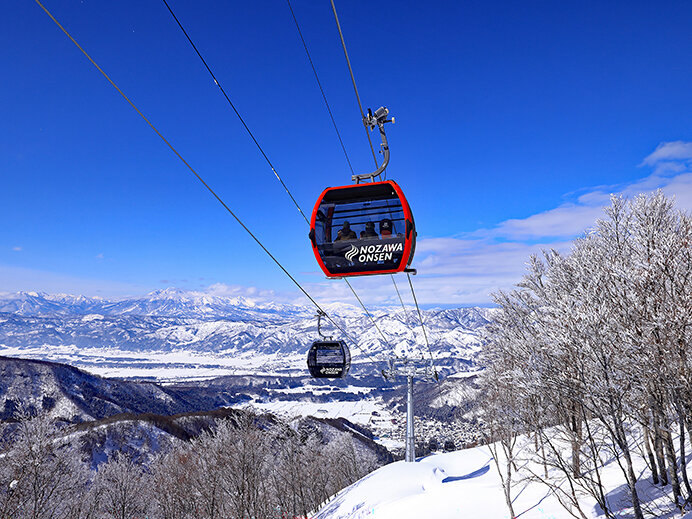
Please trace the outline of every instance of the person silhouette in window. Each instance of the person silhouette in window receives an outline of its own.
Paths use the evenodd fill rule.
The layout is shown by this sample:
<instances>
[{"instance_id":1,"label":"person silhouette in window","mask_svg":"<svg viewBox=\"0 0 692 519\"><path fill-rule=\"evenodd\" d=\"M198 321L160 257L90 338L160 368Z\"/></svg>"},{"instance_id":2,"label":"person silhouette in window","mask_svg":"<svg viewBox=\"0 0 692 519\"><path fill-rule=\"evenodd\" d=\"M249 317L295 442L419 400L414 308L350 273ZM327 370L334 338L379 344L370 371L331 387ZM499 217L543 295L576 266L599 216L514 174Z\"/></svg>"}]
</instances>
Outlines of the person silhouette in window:
<instances>
[{"instance_id":1,"label":"person silhouette in window","mask_svg":"<svg viewBox=\"0 0 692 519\"><path fill-rule=\"evenodd\" d=\"M392 222L390 219L387 218L383 219L379 222L379 228L381 236L383 237L392 235Z\"/></svg>"},{"instance_id":2,"label":"person silhouette in window","mask_svg":"<svg viewBox=\"0 0 692 519\"><path fill-rule=\"evenodd\" d=\"M350 228L350 224L348 221L343 221L342 228L338 231L336 241L341 241L356 240L357 236L355 232Z\"/></svg>"},{"instance_id":3,"label":"person silhouette in window","mask_svg":"<svg viewBox=\"0 0 692 519\"><path fill-rule=\"evenodd\" d=\"M375 230L375 226L374 222L366 222L365 225L365 230L360 232L360 237L363 238L379 238L379 236Z\"/></svg>"}]
</instances>

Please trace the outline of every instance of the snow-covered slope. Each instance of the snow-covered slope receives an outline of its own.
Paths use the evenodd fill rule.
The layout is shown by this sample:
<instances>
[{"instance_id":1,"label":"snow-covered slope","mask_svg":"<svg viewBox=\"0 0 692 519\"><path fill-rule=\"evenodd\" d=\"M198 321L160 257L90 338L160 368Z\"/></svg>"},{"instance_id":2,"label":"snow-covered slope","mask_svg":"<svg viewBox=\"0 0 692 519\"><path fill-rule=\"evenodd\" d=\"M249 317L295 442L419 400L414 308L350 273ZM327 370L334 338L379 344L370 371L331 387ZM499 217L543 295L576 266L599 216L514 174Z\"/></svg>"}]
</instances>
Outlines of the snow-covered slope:
<instances>
[{"instance_id":1,"label":"snow-covered slope","mask_svg":"<svg viewBox=\"0 0 692 519\"><path fill-rule=\"evenodd\" d=\"M501 482L490 449L486 446L446 453L432 455L411 463L400 461L382 467L340 492L315 515L313 519L418 519L422 518L447 519L471 518L476 519L501 519L510 518ZM510 491L516 518L533 519L580 517L580 512L573 507L571 514L561 505L553 492L537 478L527 477L531 471L542 476L543 468L527 461L518 463L519 473L513 476L515 483ZM603 467L601 475L608 505L617 517L632 517L625 479L616 459L610 458ZM692 512L682 515L671 501L666 490L652 485L645 475L637 486L637 491L647 511L646 517L692 519ZM603 512L592 497L581 493L578 498L581 510L587 519L604 518ZM640 455L635 460L637 470L643 474L650 474L645 461ZM561 479L552 470L550 480L554 484L560 484ZM519 444L530 445L523 436ZM568 482L561 484L569 492Z\"/></svg>"},{"instance_id":2,"label":"snow-covered slope","mask_svg":"<svg viewBox=\"0 0 692 519\"><path fill-rule=\"evenodd\" d=\"M497 471L488 447L475 448L429 456L412 463L400 461L384 466L345 489L315 515L313 519L419 519L423 518L448 519L472 518L477 519L504 519L510 517ZM563 508L547 487L538 481L524 482L512 491L514 512L523 519L567 518L573 516ZM631 517L626 503L624 477L612 459L604 472L604 483L608 492L607 498L618 517ZM663 493L657 488L645 482L638 490L649 507L659 511L655 517L692 519L692 513L681 516ZM590 497L583 496L580 500L582 510L589 519L603 518L603 512ZM640 459L641 470L645 470L645 463Z\"/></svg>"},{"instance_id":3,"label":"snow-covered slope","mask_svg":"<svg viewBox=\"0 0 692 519\"><path fill-rule=\"evenodd\" d=\"M395 462L375 471L346 489L315 515L315 519L357 519L361 518L394 519L414 518L457 519L466 517L484 519L508 517L497 475L491 465L493 461L486 447L466 450L429 456L415 463ZM527 502L536 502L541 496L535 495L528 498Z\"/></svg>"}]
</instances>

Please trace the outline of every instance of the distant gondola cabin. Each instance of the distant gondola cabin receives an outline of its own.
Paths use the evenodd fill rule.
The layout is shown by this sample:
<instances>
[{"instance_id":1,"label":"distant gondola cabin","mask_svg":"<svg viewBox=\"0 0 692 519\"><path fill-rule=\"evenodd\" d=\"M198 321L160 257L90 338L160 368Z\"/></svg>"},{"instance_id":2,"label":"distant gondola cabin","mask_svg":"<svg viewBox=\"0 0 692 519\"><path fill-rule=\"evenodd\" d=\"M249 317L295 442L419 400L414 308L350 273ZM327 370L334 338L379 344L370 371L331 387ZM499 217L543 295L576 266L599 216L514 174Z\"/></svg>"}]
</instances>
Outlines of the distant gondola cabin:
<instances>
[{"instance_id":1,"label":"distant gondola cabin","mask_svg":"<svg viewBox=\"0 0 692 519\"><path fill-rule=\"evenodd\" d=\"M344 341L315 341L309 350L307 362L309 371L312 377L317 378L342 378L346 376L350 368L351 357L349 348Z\"/></svg>"},{"instance_id":2,"label":"distant gondola cabin","mask_svg":"<svg viewBox=\"0 0 692 519\"><path fill-rule=\"evenodd\" d=\"M310 235L314 254L321 268L327 277L339 277L395 273L405 270L411 263L415 250L416 232L412 212L402 190L393 180L328 188L321 194L313 210Z\"/></svg>"}]
</instances>

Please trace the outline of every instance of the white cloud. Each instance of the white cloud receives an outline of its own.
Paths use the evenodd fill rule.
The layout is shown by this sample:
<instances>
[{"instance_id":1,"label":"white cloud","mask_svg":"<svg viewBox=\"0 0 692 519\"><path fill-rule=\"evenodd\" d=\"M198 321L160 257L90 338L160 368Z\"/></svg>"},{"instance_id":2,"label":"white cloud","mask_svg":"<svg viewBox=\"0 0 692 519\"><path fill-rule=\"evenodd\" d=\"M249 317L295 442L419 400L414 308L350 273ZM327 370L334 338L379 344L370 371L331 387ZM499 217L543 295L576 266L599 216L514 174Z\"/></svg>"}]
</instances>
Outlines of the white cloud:
<instances>
[{"instance_id":1,"label":"white cloud","mask_svg":"<svg viewBox=\"0 0 692 519\"><path fill-rule=\"evenodd\" d=\"M222 297L242 297L257 302L284 302L289 299L295 299L295 294L280 294L273 290L262 290L256 287L240 285L228 285L224 283L215 283L205 289L204 292L210 295Z\"/></svg>"},{"instance_id":2,"label":"white cloud","mask_svg":"<svg viewBox=\"0 0 692 519\"><path fill-rule=\"evenodd\" d=\"M571 238L580 234L594 225L595 221L603 215L603 207L608 205L611 193L631 197L661 189L666 195L675 197L678 207L685 210L692 210L692 143L677 141L660 144L655 151L645 158L642 164L653 168L653 172L649 175L630 183L610 186L599 186L583 191L575 200L566 202L554 208L522 218L506 220L492 229L482 229L470 235L474 237L501 238L518 241L536 240L542 241L560 238Z\"/></svg>"},{"instance_id":3,"label":"white cloud","mask_svg":"<svg viewBox=\"0 0 692 519\"><path fill-rule=\"evenodd\" d=\"M664 142L658 145L655 151L648 156L643 160L642 164L652 166L663 161L669 161L692 160L692 142L676 141L672 142Z\"/></svg>"},{"instance_id":4,"label":"white cloud","mask_svg":"<svg viewBox=\"0 0 692 519\"><path fill-rule=\"evenodd\" d=\"M24 249L20 246L15 246L11 249L15 252L20 252Z\"/></svg>"},{"instance_id":5,"label":"white cloud","mask_svg":"<svg viewBox=\"0 0 692 519\"><path fill-rule=\"evenodd\" d=\"M96 255L95 258L100 260L104 259L104 254L102 253L100 253Z\"/></svg>"},{"instance_id":6,"label":"white cloud","mask_svg":"<svg viewBox=\"0 0 692 519\"><path fill-rule=\"evenodd\" d=\"M596 219L602 216L602 209L604 202L600 193L592 193L588 195L582 195L577 203L566 203L556 208L521 219L511 219L503 222L491 231L491 235L500 236L518 240L545 239L551 237L564 237L575 236L594 223Z\"/></svg>"},{"instance_id":7,"label":"white cloud","mask_svg":"<svg viewBox=\"0 0 692 519\"><path fill-rule=\"evenodd\" d=\"M420 273L412 278L419 304L426 305L455 304L462 305L485 305L491 303L490 292L509 288L519 280L524 272L526 263L531 254L540 254L542 250L553 248L562 252L568 252L570 241L539 244L511 243L497 243L489 241L448 238L435 238L418 241L415 264ZM400 305L396 292L388 275L363 278L352 278L351 283L368 308L373 305ZM308 291L320 299L358 304L347 285L338 279L308 285ZM406 304L411 305L413 301L405 274L395 275L398 287Z\"/></svg>"}]
</instances>

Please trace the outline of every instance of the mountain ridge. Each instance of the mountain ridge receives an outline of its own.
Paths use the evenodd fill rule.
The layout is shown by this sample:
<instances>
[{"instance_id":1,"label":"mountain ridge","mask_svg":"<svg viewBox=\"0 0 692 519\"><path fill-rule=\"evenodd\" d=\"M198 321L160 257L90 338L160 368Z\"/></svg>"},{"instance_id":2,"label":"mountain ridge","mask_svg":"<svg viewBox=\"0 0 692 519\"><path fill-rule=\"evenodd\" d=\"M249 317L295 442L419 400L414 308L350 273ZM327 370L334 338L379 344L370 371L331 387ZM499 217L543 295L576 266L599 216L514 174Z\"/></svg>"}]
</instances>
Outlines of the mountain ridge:
<instances>
[{"instance_id":1,"label":"mountain ridge","mask_svg":"<svg viewBox=\"0 0 692 519\"><path fill-rule=\"evenodd\" d=\"M117 300L60 294L53 295L30 292L0 295L0 355L52 360L74 365L109 376L162 379L220 376L225 372L281 373L288 375L305 369L305 355L313 341L319 338L314 310L306 306L249 302L242 298L218 296L167 288L144 297ZM373 362L384 363L389 355L430 356L416 311L399 307L373 309L372 313L379 331L358 307L340 303L330 305L331 315L345 335L330 322L322 323L323 335L346 339L352 351L354 365ZM482 344L482 331L492 317L493 309L472 307L468 308L421 310L430 349L439 367L449 373L469 370Z\"/></svg>"}]
</instances>

